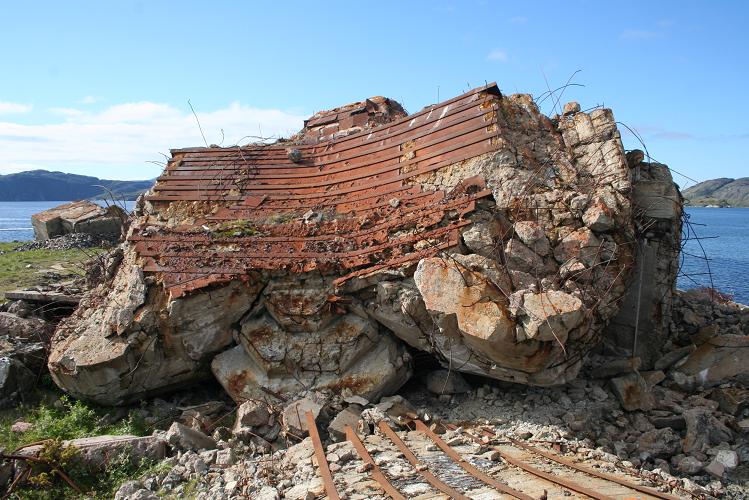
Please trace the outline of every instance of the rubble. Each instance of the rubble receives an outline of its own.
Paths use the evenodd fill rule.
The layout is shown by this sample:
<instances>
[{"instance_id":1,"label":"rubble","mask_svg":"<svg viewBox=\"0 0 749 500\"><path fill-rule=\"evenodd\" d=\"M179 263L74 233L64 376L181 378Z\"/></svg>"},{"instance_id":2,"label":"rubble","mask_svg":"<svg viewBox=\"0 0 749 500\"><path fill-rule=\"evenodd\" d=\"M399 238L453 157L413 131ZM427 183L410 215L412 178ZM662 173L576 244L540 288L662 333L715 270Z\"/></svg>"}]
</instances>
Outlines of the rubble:
<instances>
[{"instance_id":1,"label":"rubble","mask_svg":"<svg viewBox=\"0 0 749 500\"><path fill-rule=\"evenodd\" d=\"M121 235L124 223L127 219L127 215L120 207L113 205L105 208L88 201L82 200L72 202L55 207L33 215L31 220L36 240L46 240L72 233L86 233L96 235Z\"/></svg>"},{"instance_id":2,"label":"rubble","mask_svg":"<svg viewBox=\"0 0 749 500\"><path fill-rule=\"evenodd\" d=\"M17 360L7 357L0 357L0 409L6 409L14 407L20 402L27 398L35 383L35 375L24 364Z\"/></svg>"},{"instance_id":3,"label":"rubble","mask_svg":"<svg viewBox=\"0 0 749 500\"><path fill-rule=\"evenodd\" d=\"M510 470L497 450L473 442L448 425L459 422L469 433L488 429L502 438L545 447L620 474L633 474L671 491L722 494L749 470L749 382L743 351L748 337L749 308L675 289L682 201L666 165L645 162L642 152L624 152L613 115L606 108L583 113L575 102L565 106L563 116L543 117L528 95L503 96L490 85L409 116L393 101L380 97L313 116L298 135L276 144L174 150L169 165L140 205L119 254L99 271L103 282L82 297L78 310L58 326L51 344L49 367L53 380L69 394L105 405L125 405L214 377L228 398L214 397L203 407L167 405L166 419L155 411L146 418L172 426L153 435L168 442L172 470L122 486L117 498L148 498L159 493L179 496L191 482L200 492L198 497L306 498L324 493L305 416L309 409L321 430L331 471L350 498L381 498L381 492L346 437L347 428L355 429L380 469L410 495L427 495L432 489L382 435L380 422L396 426L420 419L440 431L447 443L497 475ZM399 430L425 456L441 453L438 447ZM483 486L463 477L459 491L484 495ZM13 326L28 311L17 305Z\"/></svg>"},{"instance_id":4,"label":"rubble","mask_svg":"<svg viewBox=\"0 0 749 500\"><path fill-rule=\"evenodd\" d=\"M174 422L166 433L165 438L170 445L178 449L197 451L207 449L212 449L216 448L216 442L210 437L197 430L185 426L176 422Z\"/></svg>"},{"instance_id":5,"label":"rubble","mask_svg":"<svg viewBox=\"0 0 749 500\"><path fill-rule=\"evenodd\" d=\"M495 85L488 85L407 117L397 103L380 97L314 116L291 142L242 148L179 149L134 218L123 259L113 283L88 294L76 314L60 325L49 361L54 380L69 392L107 404L120 403L198 379L209 362L214 375L238 402L270 393L291 394L300 390L329 388L374 399L393 392L411 376L410 359L398 337L462 371L499 379L541 385L561 384L576 377L585 354L599 343L605 322L614 315L634 258L627 241L634 236L631 202L633 172L627 164L613 116L607 109L572 113L549 121L527 95L502 96ZM195 189L218 161L234 165L207 188ZM394 180L380 180L367 156L389 158L384 168ZM318 148L321 144L350 156L361 159L346 164ZM430 299L446 293L454 294L453 304ZM244 168L256 168L247 180L237 176ZM447 281L426 281L439 270ZM425 230L414 234L414 222ZM278 344L292 347L279 353Z\"/></svg>"}]
</instances>

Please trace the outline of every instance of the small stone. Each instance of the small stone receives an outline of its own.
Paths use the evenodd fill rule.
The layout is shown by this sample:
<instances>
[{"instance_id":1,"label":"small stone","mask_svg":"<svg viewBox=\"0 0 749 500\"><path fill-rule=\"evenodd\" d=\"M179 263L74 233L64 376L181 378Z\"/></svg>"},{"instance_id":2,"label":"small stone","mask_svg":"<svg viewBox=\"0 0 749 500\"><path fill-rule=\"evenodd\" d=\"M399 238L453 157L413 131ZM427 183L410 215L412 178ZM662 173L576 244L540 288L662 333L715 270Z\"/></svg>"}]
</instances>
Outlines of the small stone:
<instances>
[{"instance_id":1,"label":"small stone","mask_svg":"<svg viewBox=\"0 0 749 500\"><path fill-rule=\"evenodd\" d=\"M655 370L651 371L645 371L639 372L649 387L653 387L661 382L665 380L666 376L664 372L659 370Z\"/></svg>"},{"instance_id":2,"label":"small stone","mask_svg":"<svg viewBox=\"0 0 749 500\"><path fill-rule=\"evenodd\" d=\"M332 439L336 441L342 441L346 439L345 429L348 426L356 430L362 411L361 407L357 405L352 405L343 410L333 419L328 427L328 432Z\"/></svg>"},{"instance_id":3,"label":"small stone","mask_svg":"<svg viewBox=\"0 0 749 500\"><path fill-rule=\"evenodd\" d=\"M370 471L373 469L373 465L371 463L367 462L360 465L356 468L356 472L359 473L365 473Z\"/></svg>"},{"instance_id":4,"label":"small stone","mask_svg":"<svg viewBox=\"0 0 749 500\"><path fill-rule=\"evenodd\" d=\"M735 451L729 450L719 450L714 459L727 469L733 469L739 465L739 459L738 455Z\"/></svg>"},{"instance_id":5,"label":"small stone","mask_svg":"<svg viewBox=\"0 0 749 500\"><path fill-rule=\"evenodd\" d=\"M289 148L291 149L287 149L287 158L294 163L299 163L302 159L302 154L300 150L295 148Z\"/></svg>"},{"instance_id":6,"label":"small stone","mask_svg":"<svg viewBox=\"0 0 749 500\"><path fill-rule=\"evenodd\" d=\"M712 460L704 469L704 471L715 477L719 478L723 476L725 471L725 467L720 463L716 460Z\"/></svg>"},{"instance_id":7,"label":"small stone","mask_svg":"<svg viewBox=\"0 0 749 500\"><path fill-rule=\"evenodd\" d=\"M598 386L593 386L590 392L590 398L598 402L607 400L609 396L607 392L602 388Z\"/></svg>"},{"instance_id":8,"label":"small stone","mask_svg":"<svg viewBox=\"0 0 749 500\"><path fill-rule=\"evenodd\" d=\"M170 445L178 449L187 450L193 450L212 449L216 448L216 442L210 437L201 432L178 423L175 421L166 433L166 439Z\"/></svg>"},{"instance_id":9,"label":"small stone","mask_svg":"<svg viewBox=\"0 0 749 500\"><path fill-rule=\"evenodd\" d=\"M426 377L426 385L428 390L435 394L458 394L470 392L472 388L459 372L452 370L441 369L429 372Z\"/></svg>"},{"instance_id":10,"label":"small stone","mask_svg":"<svg viewBox=\"0 0 749 500\"><path fill-rule=\"evenodd\" d=\"M683 441L683 449L685 453L689 453L693 451L702 451L721 442L732 442L732 433L728 428L713 415L713 412L705 408L698 407L687 410L683 413L686 423L686 435Z\"/></svg>"},{"instance_id":11,"label":"small stone","mask_svg":"<svg viewBox=\"0 0 749 500\"><path fill-rule=\"evenodd\" d=\"M602 364L592 369L590 374L592 378L608 378L625 373L629 373L639 369L641 365L641 360L638 356L634 358L619 358L615 359L605 358Z\"/></svg>"},{"instance_id":12,"label":"small stone","mask_svg":"<svg viewBox=\"0 0 749 500\"><path fill-rule=\"evenodd\" d=\"M698 473L703 467L703 463L691 456L687 456L678 462L677 469L681 472L688 475L693 475Z\"/></svg>"},{"instance_id":13,"label":"small stone","mask_svg":"<svg viewBox=\"0 0 749 500\"><path fill-rule=\"evenodd\" d=\"M624 376L614 378L610 380L610 384L613 391L619 400L623 408L628 411L640 410L647 411L652 410L656 405L655 399L648 385L639 373L634 372Z\"/></svg>"},{"instance_id":14,"label":"small stone","mask_svg":"<svg viewBox=\"0 0 749 500\"><path fill-rule=\"evenodd\" d=\"M25 433L30 431L34 428L33 424L24 421L20 421L14 423L11 427L11 431L15 433Z\"/></svg>"},{"instance_id":15,"label":"small stone","mask_svg":"<svg viewBox=\"0 0 749 500\"><path fill-rule=\"evenodd\" d=\"M234 432L244 427L260 427L269 423L271 415L267 404L261 401L251 400L243 403L237 408L237 415L234 426Z\"/></svg>"},{"instance_id":16,"label":"small stone","mask_svg":"<svg viewBox=\"0 0 749 500\"><path fill-rule=\"evenodd\" d=\"M417 415L416 410L407 399L399 395L384 397L380 399L380 403L376 404L377 409L385 413L390 417L397 420L402 417L413 418Z\"/></svg>"},{"instance_id":17,"label":"small stone","mask_svg":"<svg viewBox=\"0 0 749 500\"><path fill-rule=\"evenodd\" d=\"M308 398L304 398L293 402L285 407L283 413L283 424L287 431L300 438L306 436L308 431L306 412L311 411L315 421L317 420L323 407L322 405Z\"/></svg>"},{"instance_id":18,"label":"small stone","mask_svg":"<svg viewBox=\"0 0 749 500\"><path fill-rule=\"evenodd\" d=\"M252 497L255 500L279 500L280 496L278 491L275 487L271 486L264 486L261 490L255 493Z\"/></svg>"},{"instance_id":19,"label":"small stone","mask_svg":"<svg viewBox=\"0 0 749 500\"><path fill-rule=\"evenodd\" d=\"M230 448L224 449L217 452L215 462L216 465L224 467L229 467L235 463L235 458L233 450Z\"/></svg>"},{"instance_id":20,"label":"small stone","mask_svg":"<svg viewBox=\"0 0 749 500\"><path fill-rule=\"evenodd\" d=\"M369 405L370 402L366 399L358 395L354 395L350 396L346 396L342 398L346 403L360 405L361 407L365 407Z\"/></svg>"},{"instance_id":21,"label":"small stone","mask_svg":"<svg viewBox=\"0 0 749 500\"><path fill-rule=\"evenodd\" d=\"M564 105L563 110L563 116L568 116L573 115L580 112L581 109L580 104L575 101L570 101Z\"/></svg>"}]
</instances>

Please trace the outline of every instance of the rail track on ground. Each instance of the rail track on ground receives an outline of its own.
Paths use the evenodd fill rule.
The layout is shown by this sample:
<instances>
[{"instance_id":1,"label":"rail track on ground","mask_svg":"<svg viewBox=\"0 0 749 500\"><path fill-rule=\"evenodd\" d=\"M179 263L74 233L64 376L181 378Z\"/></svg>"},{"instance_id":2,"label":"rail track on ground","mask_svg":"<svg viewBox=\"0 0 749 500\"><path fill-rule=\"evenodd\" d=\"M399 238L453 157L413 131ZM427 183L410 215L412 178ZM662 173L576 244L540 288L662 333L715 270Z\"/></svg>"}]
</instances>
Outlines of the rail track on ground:
<instances>
[{"instance_id":1,"label":"rail track on ground","mask_svg":"<svg viewBox=\"0 0 749 500\"><path fill-rule=\"evenodd\" d=\"M363 472L379 498L405 499L410 498L429 499L433 498L476 499L512 498L523 500L547 499L659 499L666 500L694 497L687 492L673 489L674 485L645 478L634 471L628 472L617 469L611 472L604 472L583 461L571 458L544 446L539 447L513 438L496 435L482 427L464 428L446 424L442 428L415 420L403 428L395 428L384 421L377 423L377 432L361 436L351 427L346 427L346 438L355 451L359 472ZM319 472L325 485L327 498L366 498L360 494L353 494L352 481L362 482L362 478L340 473L331 473L314 421L310 417L309 421Z\"/></svg>"}]
</instances>

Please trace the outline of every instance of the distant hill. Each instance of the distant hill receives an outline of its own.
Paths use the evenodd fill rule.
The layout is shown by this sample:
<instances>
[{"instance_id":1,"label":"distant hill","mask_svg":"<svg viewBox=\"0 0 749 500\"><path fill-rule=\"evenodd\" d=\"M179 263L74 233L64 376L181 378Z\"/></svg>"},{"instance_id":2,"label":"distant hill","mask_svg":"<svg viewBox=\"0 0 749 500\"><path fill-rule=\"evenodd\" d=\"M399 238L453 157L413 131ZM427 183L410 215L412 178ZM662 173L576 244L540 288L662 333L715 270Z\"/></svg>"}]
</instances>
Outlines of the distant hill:
<instances>
[{"instance_id":1,"label":"distant hill","mask_svg":"<svg viewBox=\"0 0 749 500\"><path fill-rule=\"evenodd\" d=\"M138 195L147 190L154 184L154 180L131 181L109 180L86 176L41 170L35 170L0 176L0 201L63 201L85 199L109 198L108 189L119 199L132 200L136 199Z\"/></svg>"},{"instance_id":2,"label":"distant hill","mask_svg":"<svg viewBox=\"0 0 749 500\"><path fill-rule=\"evenodd\" d=\"M682 191L683 196L689 205L694 206L706 206L710 205L738 207L749 207L749 177L736 179L728 178L722 178L705 181L697 184Z\"/></svg>"}]
</instances>

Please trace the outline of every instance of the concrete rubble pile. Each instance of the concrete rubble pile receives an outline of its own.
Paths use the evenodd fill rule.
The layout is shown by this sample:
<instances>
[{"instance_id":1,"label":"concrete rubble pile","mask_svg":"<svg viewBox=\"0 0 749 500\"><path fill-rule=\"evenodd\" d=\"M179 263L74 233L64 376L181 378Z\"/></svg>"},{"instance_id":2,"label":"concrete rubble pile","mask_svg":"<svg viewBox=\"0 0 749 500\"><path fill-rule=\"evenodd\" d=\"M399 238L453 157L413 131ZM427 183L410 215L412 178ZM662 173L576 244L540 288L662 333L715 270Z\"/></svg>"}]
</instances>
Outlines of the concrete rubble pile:
<instances>
[{"instance_id":1,"label":"concrete rubble pile","mask_svg":"<svg viewBox=\"0 0 749 500\"><path fill-rule=\"evenodd\" d=\"M58 327L48 363L55 382L70 394L105 404L118 404L198 380L211 372L236 401L326 387L344 395L358 394L371 399L394 392L411 376L412 364L406 345L435 355L445 367L496 379L543 386L562 384L576 377L588 352L600 346L606 324L616 317L638 263L651 272L670 274L675 256L670 247L679 237L680 198L665 166L645 163L640 153L625 155L612 112L603 108L584 113L572 102L561 116L546 118L527 95L503 96L493 84L407 117L395 101L379 98L315 115L292 142L234 148L176 150L172 161L136 213L116 276L85 297L76 313ZM209 170L211 163L187 163L229 155L283 155L278 172L295 172L312 153L304 147L339 147L342 141L357 144L378 133L378 151L391 143L401 153L395 171L404 189L418 189L419 196L447 193L443 198L470 197L470 205L430 215L431 220L384 235L387 241L406 233L412 242L391 265L381 252L353 269L308 259L305 252L275 266L261 255L237 273L223 259L266 234L318 235L347 224L363 229L373 222L355 211L293 210L264 214L274 203L273 195L254 196L256 172L235 168L231 183L218 181L217 194L207 202L200 183L190 201L183 201L192 176ZM469 148L460 159L422 168L430 151L461 121L447 113L451 108L475 110L482 138L480 155ZM645 311L649 321L640 333L640 346L660 343L668 322ZM419 239L419 226L460 227L457 239L437 248L434 238ZM382 195L390 217L408 222L407 200ZM321 197L349 190L351 173L344 180L328 182ZM674 282L666 275L654 293L669 295ZM215 223L225 213L241 213L246 219ZM625 348L630 341L616 331L611 342ZM664 223L640 228L645 215ZM201 243L179 247L179 239L201 238ZM617 318L619 328L632 327L632 317ZM671 232L661 251L661 225ZM453 150L466 147L457 130ZM362 187L379 178L363 176Z\"/></svg>"}]
</instances>

